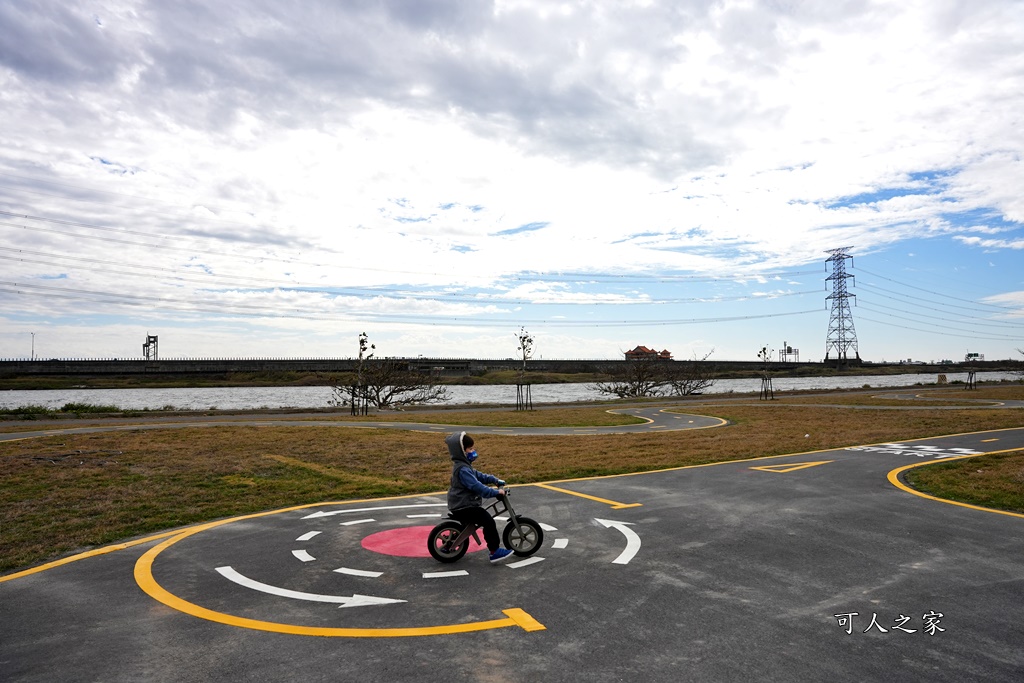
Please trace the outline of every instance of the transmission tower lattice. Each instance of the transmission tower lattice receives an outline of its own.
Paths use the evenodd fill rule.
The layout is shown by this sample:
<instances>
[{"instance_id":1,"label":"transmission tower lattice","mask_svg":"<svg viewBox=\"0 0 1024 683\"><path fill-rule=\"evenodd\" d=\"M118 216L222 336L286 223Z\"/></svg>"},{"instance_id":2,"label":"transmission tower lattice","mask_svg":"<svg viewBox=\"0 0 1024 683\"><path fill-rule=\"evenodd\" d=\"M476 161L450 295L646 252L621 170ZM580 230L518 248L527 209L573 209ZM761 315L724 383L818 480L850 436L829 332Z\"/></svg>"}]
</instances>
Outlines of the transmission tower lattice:
<instances>
[{"instance_id":1,"label":"transmission tower lattice","mask_svg":"<svg viewBox=\"0 0 1024 683\"><path fill-rule=\"evenodd\" d=\"M831 300L831 312L826 343L826 361L830 360L830 354L835 351L834 359L842 363L850 359L849 353L852 348L855 360L859 361L858 344L849 302L850 298L856 299L856 295L847 292L847 280L855 276L846 273L845 264L846 259L853 259L847 252L853 247L845 247L826 251L831 255L825 263L831 264L831 274L825 279L832 282L832 293L825 300Z\"/></svg>"},{"instance_id":2,"label":"transmission tower lattice","mask_svg":"<svg viewBox=\"0 0 1024 683\"><path fill-rule=\"evenodd\" d=\"M143 345L143 355L145 360L158 360L158 337L156 336L147 334L146 341Z\"/></svg>"}]
</instances>

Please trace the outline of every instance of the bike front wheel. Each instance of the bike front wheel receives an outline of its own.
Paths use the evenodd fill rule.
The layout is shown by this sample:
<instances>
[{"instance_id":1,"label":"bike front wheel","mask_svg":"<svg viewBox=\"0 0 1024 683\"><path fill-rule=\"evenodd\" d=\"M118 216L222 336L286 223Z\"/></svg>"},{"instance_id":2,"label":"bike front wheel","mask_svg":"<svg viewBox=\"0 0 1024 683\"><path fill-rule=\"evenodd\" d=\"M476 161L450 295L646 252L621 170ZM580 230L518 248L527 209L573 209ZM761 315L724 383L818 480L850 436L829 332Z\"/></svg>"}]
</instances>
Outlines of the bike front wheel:
<instances>
[{"instance_id":1,"label":"bike front wheel","mask_svg":"<svg viewBox=\"0 0 1024 683\"><path fill-rule=\"evenodd\" d=\"M428 549L433 558L443 563L453 563L465 555L469 546L469 538L456 545L455 541L463 529L463 524L453 520L446 520L433 528L428 537Z\"/></svg>"},{"instance_id":2,"label":"bike front wheel","mask_svg":"<svg viewBox=\"0 0 1024 683\"><path fill-rule=\"evenodd\" d=\"M521 516L517 518L518 524L511 521L505 526L503 533L503 542L506 548L510 549L518 556L529 556L539 550L543 542L543 530L535 520Z\"/></svg>"}]
</instances>

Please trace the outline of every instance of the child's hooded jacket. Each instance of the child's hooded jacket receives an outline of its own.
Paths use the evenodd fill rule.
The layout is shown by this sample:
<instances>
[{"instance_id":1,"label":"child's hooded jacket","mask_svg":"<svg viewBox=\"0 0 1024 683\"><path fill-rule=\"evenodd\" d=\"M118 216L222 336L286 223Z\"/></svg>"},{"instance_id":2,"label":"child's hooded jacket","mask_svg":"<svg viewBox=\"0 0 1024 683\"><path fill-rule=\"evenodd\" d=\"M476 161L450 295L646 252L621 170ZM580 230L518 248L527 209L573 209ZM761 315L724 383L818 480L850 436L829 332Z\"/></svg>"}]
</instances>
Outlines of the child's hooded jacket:
<instances>
[{"instance_id":1,"label":"child's hooded jacket","mask_svg":"<svg viewBox=\"0 0 1024 683\"><path fill-rule=\"evenodd\" d=\"M446 437L445 442L448 446L453 465L450 488L447 497L448 508L452 511L468 507L481 507L483 498L493 498L498 496L498 491L484 484L498 484L501 480L491 475L476 471L466 457L463 442L466 432L457 432Z\"/></svg>"}]
</instances>

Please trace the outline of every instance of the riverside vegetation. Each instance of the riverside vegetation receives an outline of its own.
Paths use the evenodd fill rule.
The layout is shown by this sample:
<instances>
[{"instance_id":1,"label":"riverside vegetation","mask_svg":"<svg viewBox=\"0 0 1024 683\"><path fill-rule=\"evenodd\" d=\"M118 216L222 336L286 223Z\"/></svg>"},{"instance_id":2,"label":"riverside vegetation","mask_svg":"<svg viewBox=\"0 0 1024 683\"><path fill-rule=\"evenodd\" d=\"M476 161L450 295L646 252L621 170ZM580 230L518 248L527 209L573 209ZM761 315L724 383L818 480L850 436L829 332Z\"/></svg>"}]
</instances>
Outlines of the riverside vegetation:
<instances>
[{"instance_id":1,"label":"riverside vegetation","mask_svg":"<svg viewBox=\"0 0 1024 683\"><path fill-rule=\"evenodd\" d=\"M0 477L4 490L0 519L0 572L8 572L92 547L214 519L303 504L444 491L450 467L441 435L344 427L352 418L331 416L338 426L220 426L57 435L0 443ZM679 432L562 437L485 435L478 440L492 471L501 472L512 485L650 470L941 435L1023 426L1024 414L1020 409L920 409L909 412L877 405L869 420L851 419L850 408L726 399L662 403L684 412L718 416L730 421L727 427ZM1024 451L934 463L908 472L908 482L932 495L1024 513ZM527 410L448 410L373 416L374 422L389 419L473 426L593 426L628 423L636 419L608 413L606 406ZM971 399L1024 400L1024 386L987 387L970 394ZM947 404L963 400L963 391L927 391ZM6 432L26 428L11 424Z\"/></svg>"}]
</instances>

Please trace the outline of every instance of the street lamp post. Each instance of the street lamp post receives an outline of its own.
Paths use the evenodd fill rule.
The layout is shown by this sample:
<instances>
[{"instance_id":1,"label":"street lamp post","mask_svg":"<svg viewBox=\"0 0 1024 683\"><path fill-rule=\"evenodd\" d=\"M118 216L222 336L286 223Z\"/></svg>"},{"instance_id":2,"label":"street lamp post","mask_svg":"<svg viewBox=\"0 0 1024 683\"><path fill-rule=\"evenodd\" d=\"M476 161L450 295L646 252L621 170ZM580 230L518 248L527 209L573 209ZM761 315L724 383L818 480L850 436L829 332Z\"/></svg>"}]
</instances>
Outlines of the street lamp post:
<instances>
[{"instance_id":1,"label":"street lamp post","mask_svg":"<svg viewBox=\"0 0 1024 683\"><path fill-rule=\"evenodd\" d=\"M31 360L35 361L34 360L35 357L34 352L34 344L35 332L31 332L32 344L31 349Z\"/></svg>"}]
</instances>

